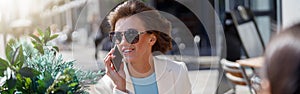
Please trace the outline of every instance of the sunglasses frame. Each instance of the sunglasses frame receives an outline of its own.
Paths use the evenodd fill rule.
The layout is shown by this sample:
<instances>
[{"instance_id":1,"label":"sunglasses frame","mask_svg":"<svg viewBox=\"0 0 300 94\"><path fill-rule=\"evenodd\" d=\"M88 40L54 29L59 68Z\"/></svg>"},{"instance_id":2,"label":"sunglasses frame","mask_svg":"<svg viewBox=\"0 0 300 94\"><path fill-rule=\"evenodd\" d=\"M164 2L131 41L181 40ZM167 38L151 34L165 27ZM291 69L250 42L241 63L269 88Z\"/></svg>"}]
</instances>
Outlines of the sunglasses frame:
<instances>
[{"instance_id":1,"label":"sunglasses frame","mask_svg":"<svg viewBox=\"0 0 300 94\"><path fill-rule=\"evenodd\" d=\"M123 36L124 36L127 43L134 44L138 42L140 38L138 37L142 34L150 33L148 31L142 32L137 31L139 30L133 29L129 29L123 32L121 31L114 31L109 33L110 40L114 43L118 44L123 40ZM134 34L137 35L133 38L132 38L129 38L133 36L129 36L125 34L128 33L130 34L130 31L134 31L138 33ZM117 35L120 35L116 33L122 33L120 34L121 36L121 37ZM130 39L131 39L131 43L130 40ZM120 42L117 42L118 41Z\"/></svg>"}]
</instances>

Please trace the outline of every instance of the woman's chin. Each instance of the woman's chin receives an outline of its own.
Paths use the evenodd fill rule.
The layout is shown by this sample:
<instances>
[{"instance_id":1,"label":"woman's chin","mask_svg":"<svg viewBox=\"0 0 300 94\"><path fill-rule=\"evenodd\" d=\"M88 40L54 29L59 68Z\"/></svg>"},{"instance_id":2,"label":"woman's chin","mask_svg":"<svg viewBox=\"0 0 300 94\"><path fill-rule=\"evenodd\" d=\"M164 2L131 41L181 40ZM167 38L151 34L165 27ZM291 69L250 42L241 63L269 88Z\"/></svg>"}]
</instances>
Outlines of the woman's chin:
<instances>
[{"instance_id":1,"label":"woman's chin","mask_svg":"<svg viewBox=\"0 0 300 94\"><path fill-rule=\"evenodd\" d=\"M124 57L125 62L129 63L133 61L134 58L130 57L131 56L128 56Z\"/></svg>"}]
</instances>

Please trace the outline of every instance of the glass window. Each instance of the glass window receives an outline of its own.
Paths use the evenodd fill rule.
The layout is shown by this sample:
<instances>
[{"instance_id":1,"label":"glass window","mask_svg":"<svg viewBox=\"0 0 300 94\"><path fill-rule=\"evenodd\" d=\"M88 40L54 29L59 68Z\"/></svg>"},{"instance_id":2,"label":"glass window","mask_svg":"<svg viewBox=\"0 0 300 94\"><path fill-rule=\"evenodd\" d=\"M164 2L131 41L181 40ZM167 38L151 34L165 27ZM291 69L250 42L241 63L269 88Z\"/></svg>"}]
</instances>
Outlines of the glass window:
<instances>
[{"instance_id":1,"label":"glass window","mask_svg":"<svg viewBox=\"0 0 300 94\"><path fill-rule=\"evenodd\" d=\"M271 8L271 4L270 6L271 2L270 0L250 0L251 4L249 5L251 5L251 9L254 11L269 11Z\"/></svg>"},{"instance_id":2,"label":"glass window","mask_svg":"<svg viewBox=\"0 0 300 94\"><path fill-rule=\"evenodd\" d=\"M259 16L255 18L259 31L264 43L265 46L268 42L270 38L271 30L271 22L270 24L271 20L269 16Z\"/></svg>"}]
</instances>

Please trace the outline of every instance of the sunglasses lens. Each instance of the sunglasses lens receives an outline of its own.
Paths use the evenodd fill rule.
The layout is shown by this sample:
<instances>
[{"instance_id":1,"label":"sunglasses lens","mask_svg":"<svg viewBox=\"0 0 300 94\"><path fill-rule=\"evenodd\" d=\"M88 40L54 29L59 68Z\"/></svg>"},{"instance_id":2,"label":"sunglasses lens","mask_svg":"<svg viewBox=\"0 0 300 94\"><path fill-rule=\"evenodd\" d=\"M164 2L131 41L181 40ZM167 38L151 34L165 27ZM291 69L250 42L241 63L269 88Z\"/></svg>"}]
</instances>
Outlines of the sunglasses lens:
<instances>
[{"instance_id":1,"label":"sunglasses lens","mask_svg":"<svg viewBox=\"0 0 300 94\"><path fill-rule=\"evenodd\" d=\"M133 44L137 43L139 40L139 32L137 30L133 29L129 29L129 30L124 33L126 34L124 34L126 39L128 43Z\"/></svg>"},{"instance_id":2,"label":"sunglasses lens","mask_svg":"<svg viewBox=\"0 0 300 94\"><path fill-rule=\"evenodd\" d=\"M122 33L120 32L112 32L108 35L110 36L110 40L114 43L120 43L122 39Z\"/></svg>"},{"instance_id":3,"label":"sunglasses lens","mask_svg":"<svg viewBox=\"0 0 300 94\"><path fill-rule=\"evenodd\" d=\"M124 32L124 34L125 38L128 43L133 44L137 43L139 40L139 32L137 30L133 29L128 29L128 30ZM117 43L117 44L121 42L122 40L123 34L122 32L118 32L114 31L116 32L111 32L109 35L111 40L113 43Z\"/></svg>"},{"instance_id":4,"label":"sunglasses lens","mask_svg":"<svg viewBox=\"0 0 300 94\"><path fill-rule=\"evenodd\" d=\"M122 33L120 32L116 32L115 37L115 41L116 39L115 43L120 43L122 39Z\"/></svg>"}]
</instances>

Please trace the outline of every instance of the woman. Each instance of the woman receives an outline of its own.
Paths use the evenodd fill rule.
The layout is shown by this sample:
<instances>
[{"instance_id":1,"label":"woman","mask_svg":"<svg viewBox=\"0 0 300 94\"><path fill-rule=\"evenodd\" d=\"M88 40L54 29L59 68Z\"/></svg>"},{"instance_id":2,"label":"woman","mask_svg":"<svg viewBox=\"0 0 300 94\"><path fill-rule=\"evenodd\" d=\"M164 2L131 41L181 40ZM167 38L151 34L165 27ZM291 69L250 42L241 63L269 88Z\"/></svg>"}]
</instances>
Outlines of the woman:
<instances>
[{"instance_id":1,"label":"woman","mask_svg":"<svg viewBox=\"0 0 300 94\"><path fill-rule=\"evenodd\" d=\"M123 56L123 63L122 63L119 71L115 71L112 61L116 57L111 53L115 53L112 49L104 59L104 62L106 66L106 74L99 82L96 86L95 90L99 93L111 93L124 94L128 93L145 94L163 94L167 93L172 94L187 94L191 93L191 85L188 76L187 68L183 62L178 62L170 60L165 58L161 55L155 55L157 54L166 52L172 48L170 32L171 32L171 27L170 22L160 15L158 11L150 7L139 1L131 0L117 6L115 10L110 13L108 17L111 27L111 31L110 35L111 39L116 45L122 54Z\"/></svg>"},{"instance_id":2,"label":"woman","mask_svg":"<svg viewBox=\"0 0 300 94\"><path fill-rule=\"evenodd\" d=\"M266 94L300 94L300 41L300 24L297 24L280 32L279 34L272 38L266 50L265 57L265 66L264 64L262 79L263 77L262 84L262 89L261 93Z\"/></svg>"}]
</instances>

